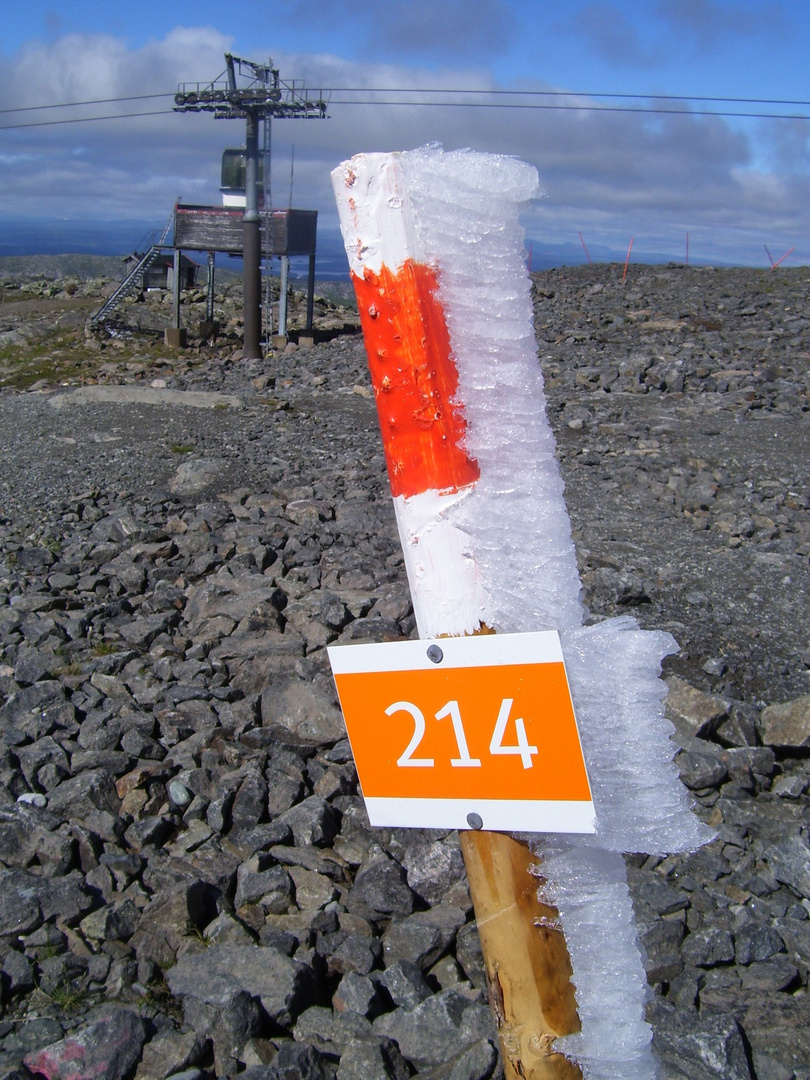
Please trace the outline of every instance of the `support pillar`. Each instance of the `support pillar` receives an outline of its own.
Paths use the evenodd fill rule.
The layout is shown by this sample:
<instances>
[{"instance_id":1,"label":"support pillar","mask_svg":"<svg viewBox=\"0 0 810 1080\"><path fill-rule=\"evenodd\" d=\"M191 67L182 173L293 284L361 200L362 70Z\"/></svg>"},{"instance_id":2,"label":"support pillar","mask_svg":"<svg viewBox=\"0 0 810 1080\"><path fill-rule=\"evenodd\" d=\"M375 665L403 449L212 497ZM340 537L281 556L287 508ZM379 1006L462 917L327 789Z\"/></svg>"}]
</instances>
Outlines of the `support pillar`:
<instances>
[{"instance_id":1,"label":"support pillar","mask_svg":"<svg viewBox=\"0 0 810 1080\"><path fill-rule=\"evenodd\" d=\"M249 359L261 358L261 252L258 201L258 113L254 108L247 111L246 134L246 203L243 218L243 246L244 358Z\"/></svg>"},{"instance_id":2,"label":"support pillar","mask_svg":"<svg viewBox=\"0 0 810 1080\"><path fill-rule=\"evenodd\" d=\"M306 316L306 331L312 331L313 324L314 302L315 274L315 251L309 254L308 271L307 301Z\"/></svg>"},{"instance_id":3,"label":"support pillar","mask_svg":"<svg viewBox=\"0 0 810 1080\"><path fill-rule=\"evenodd\" d=\"M280 255L280 267L278 317L278 332L273 339L274 347L283 348L288 343L287 330L287 295L289 271L289 257L285 255Z\"/></svg>"},{"instance_id":4,"label":"support pillar","mask_svg":"<svg viewBox=\"0 0 810 1080\"><path fill-rule=\"evenodd\" d=\"M172 294L172 306L173 316L172 327L176 329L180 329L180 286L181 264L181 249L175 248L173 252L173 271Z\"/></svg>"},{"instance_id":5,"label":"support pillar","mask_svg":"<svg viewBox=\"0 0 810 1080\"><path fill-rule=\"evenodd\" d=\"M313 329L314 299L315 275L315 254L313 251L309 256L307 291L307 296L306 319L305 329L298 334L298 342L299 346L312 346L315 342L315 337Z\"/></svg>"},{"instance_id":6,"label":"support pillar","mask_svg":"<svg viewBox=\"0 0 810 1080\"><path fill-rule=\"evenodd\" d=\"M186 329L180 327L180 295L181 273L181 252L179 248L174 248L172 271L173 276L172 287L172 325L164 330L164 342L168 347L179 348L185 348L187 341Z\"/></svg>"},{"instance_id":7,"label":"support pillar","mask_svg":"<svg viewBox=\"0 0 810 1080\"><path fill-rule=\"evenodd\" d=\"M562 931L556 927L557 911L537 900L538 882L534 872L537 860L525 844L503 833L459 831L485 964L489 998L499 1036L506 1080L583 1080L580 1068L552 1049L554 1038L579 1031L580 1025L571 977L571 965Z\"/></svg>"},{"instance_id":8,"label":"support pillar","mask_svg":"<svg viewBox=\"0 0 810 1080\"><path fill-rule=\"evenodd\" d=\"M289 272L289 257L283 254L280 259L280 272L279 317L278 332L280 336L287 336L287 296Z\"/></svg>"},{"instance_id":9,"label":"support pillar","mask_svg":"<svg viewBox=\"0 0 810 1080\"><path fill-rule=\"evenodd\" d=\"M214 318L214 300L215 278L215 252L207 252L207 259L208 272L207 281L206 321L213 322Z\"/></svg>"}]
</instances>

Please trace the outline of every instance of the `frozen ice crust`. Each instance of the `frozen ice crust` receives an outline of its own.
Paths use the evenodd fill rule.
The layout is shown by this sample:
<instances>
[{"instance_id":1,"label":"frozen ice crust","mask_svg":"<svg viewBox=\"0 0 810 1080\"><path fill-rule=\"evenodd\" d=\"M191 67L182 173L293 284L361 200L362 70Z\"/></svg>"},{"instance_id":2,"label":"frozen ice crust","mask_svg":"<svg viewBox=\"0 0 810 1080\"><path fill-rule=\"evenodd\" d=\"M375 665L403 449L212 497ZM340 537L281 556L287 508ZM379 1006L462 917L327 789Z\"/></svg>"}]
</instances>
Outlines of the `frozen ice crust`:
<instances>
[{"instance_id":1,"label":"frozen ice crust","mask_svg":"<svg viewBox=\"0 0 810 1080\"><path fill-rule=\"evenodd\" d=\"M431 268L458 377L450 406L464 419L457 427L460 450L479 467L477 479L394 497L420 637L471 633L483 625L502 632L559 631L597 815L595 836L527 838L541 859L542 898L557 907L570 952L582 1032L559 1043L594 1080L655 1080L650 1028L643 1018L647 987L621 852L662 853L693 850L714 834L696 818L673 763L672 725L664 718L661 661L678 647L669 634L643 630L629 616L587 625L570 526L538 362L520 213L540 189L536 169L515 158L430 147L403 153L359 155L333 172L347 252L355 279L399 271L410 261Z\"/></svg>"}]
</instances>

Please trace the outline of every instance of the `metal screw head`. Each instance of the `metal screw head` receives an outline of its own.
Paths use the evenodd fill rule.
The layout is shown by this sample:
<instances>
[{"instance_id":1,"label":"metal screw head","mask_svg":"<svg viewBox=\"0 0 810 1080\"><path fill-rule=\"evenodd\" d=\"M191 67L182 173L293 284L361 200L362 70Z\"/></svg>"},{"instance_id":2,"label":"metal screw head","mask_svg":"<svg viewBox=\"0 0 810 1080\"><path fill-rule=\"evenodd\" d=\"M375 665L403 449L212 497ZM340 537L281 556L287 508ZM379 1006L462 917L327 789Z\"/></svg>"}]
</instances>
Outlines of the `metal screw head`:
<instances>
[{"instance_id":1,"label":"metal screw head","mask_svg":"<svg viewBox=\"0 0 810 1080\"><path fill-rule=\"evenodd\" d=\"M470 812L466 818L467 822L470 828L474 830L481 830L483 827L483 820L480 815L474 812Z\"/></svg>"},{"instance_id":2,"label":"metal screw head","mask_svg":"<svg viewBox=\"0 0 810 1080\"><path fill-rule=\"evenodd\" d=\"M427 655L428 659L435 664L441 663L444 655L442 650L437 644L431 644L427 650Z\"/></svg>"}]
</instances>

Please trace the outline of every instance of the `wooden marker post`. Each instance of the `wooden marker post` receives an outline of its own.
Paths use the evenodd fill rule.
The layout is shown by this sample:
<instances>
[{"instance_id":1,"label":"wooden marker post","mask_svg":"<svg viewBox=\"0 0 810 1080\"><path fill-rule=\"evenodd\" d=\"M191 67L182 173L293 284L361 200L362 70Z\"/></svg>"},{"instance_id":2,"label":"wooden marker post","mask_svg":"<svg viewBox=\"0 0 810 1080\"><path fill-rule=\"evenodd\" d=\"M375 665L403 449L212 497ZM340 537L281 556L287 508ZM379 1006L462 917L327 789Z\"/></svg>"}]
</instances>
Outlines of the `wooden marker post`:
<instances>
[{"instance_id":1,"label":"wooden marker post","mask_svg":"<svg viewBox=\"0 0 810 1080\"><path fill-rule=\"evenodd\" d=\"M558 912L537 899L538 881L531 869L538 861L526 846L507 834L483 831L462 831L460 837L486 968L489 999L499 1034L505 1073L509 1080L579 1080L582 1071L561 1054L553 1052L553 1038L579 1031L570 961L562 931L551 926Z\"/></svg>"},{"instance_id":2,"label":"wooden marker post","mask_svg":"<svg viewBox=\"0 0 810 1080\"><path fill-rule=\"evenodd\" d=\"M482 616L482 582L465 535L445 521L444 513L479 481L479 465L465 450L466 423L445 313L439 298L436 270L421 261L401 185L397 155L360 155L335 170L333 180L360 313L394 501L417 620L439 627L435 636L490 632ZM537 901L538 878L531 872L537 857L508 834L471 829L460 834L486 967L490 1002L498 1029L507 1080L577 1080L580 1069L552 1047L554 1038L579 1031L569 957L562 933L554 924L557 912Z\"/></svg>"}]
</instances>

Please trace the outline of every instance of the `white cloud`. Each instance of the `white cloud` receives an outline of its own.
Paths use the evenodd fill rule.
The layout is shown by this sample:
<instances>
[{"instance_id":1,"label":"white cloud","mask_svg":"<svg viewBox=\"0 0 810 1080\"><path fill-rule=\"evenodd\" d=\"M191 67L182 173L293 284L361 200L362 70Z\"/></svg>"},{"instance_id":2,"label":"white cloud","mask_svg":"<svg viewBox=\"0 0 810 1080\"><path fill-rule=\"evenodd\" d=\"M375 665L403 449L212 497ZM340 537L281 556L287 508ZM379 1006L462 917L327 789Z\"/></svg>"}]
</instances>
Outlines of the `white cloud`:
<instances>
[{"instance_id":1,"label":"white cloud","mask_svg":"<svg viewBox=\"0 0 810 1080\"><path fill-rule=\"evenodd\" d=\"M754 143L757 128L735 130L723 118L596 111L586 98L555 98L554 103L578 107L571 111L547 109L487 109L435 106L433 95L422 94L414 105L332 104L330 120L273 122L274 198L284 206L289 196L290 147L295 144L295 204L319 209L322 228L337 227L329 173L339 161L360 151L407 149L437 140L449 148L464 147L519 156L535 164L549 198L530 212L527 219L536 239L576 240L577 229L588 230L591 242L623 246L632 234L640 247L679 242L684 229L711 238L713 231L746 228L761 251L760 233L791 226L797 238L810 227L805 156L807 125L784 130L779 156L763 142ZM219 159L223 148L243 142L245 125L239 121L216 121L208 114L173 114L170 109L177 81L210 81L222 71L231 40L213 28L180 27L134 51L113 36L69 35L47 44L37 43L0 62L0 108L166 91L168 98L130 104L132 111L166 110L162 115L6 131L0 165L0 215L141 219L164 222L178 194L186 201L218 202ZM303 78L313 90L325 86L441 89L448 99L455 87L493 89L492 79L482 68L427 70L402 64L354 63L326 54L290 54L275 56L283 78ZM4 123L51 118L48 112L5 113ZM87 108L82 115L113 111L111 105ZM779 168L763 166L763 160L778 161Z\"/></svg>"},{"instance_id":2,"label":"white cloud","mask_svg":"<svg viewBox=\"0 0 810 1080\"><path fill-rule=\"evenodd\" d=\"M201 72L212 71L212 77L224 67L223 54L231 46L232 40L211 27L176 27L163 40L150 42L139 50L129 50L122 40L109 35L72 33L48 43L36 40L25 45L16 56L0 59L0 108L27 107L161 92L173 89L177 81L197 79Z\"/></svg>"}]
</instances>

